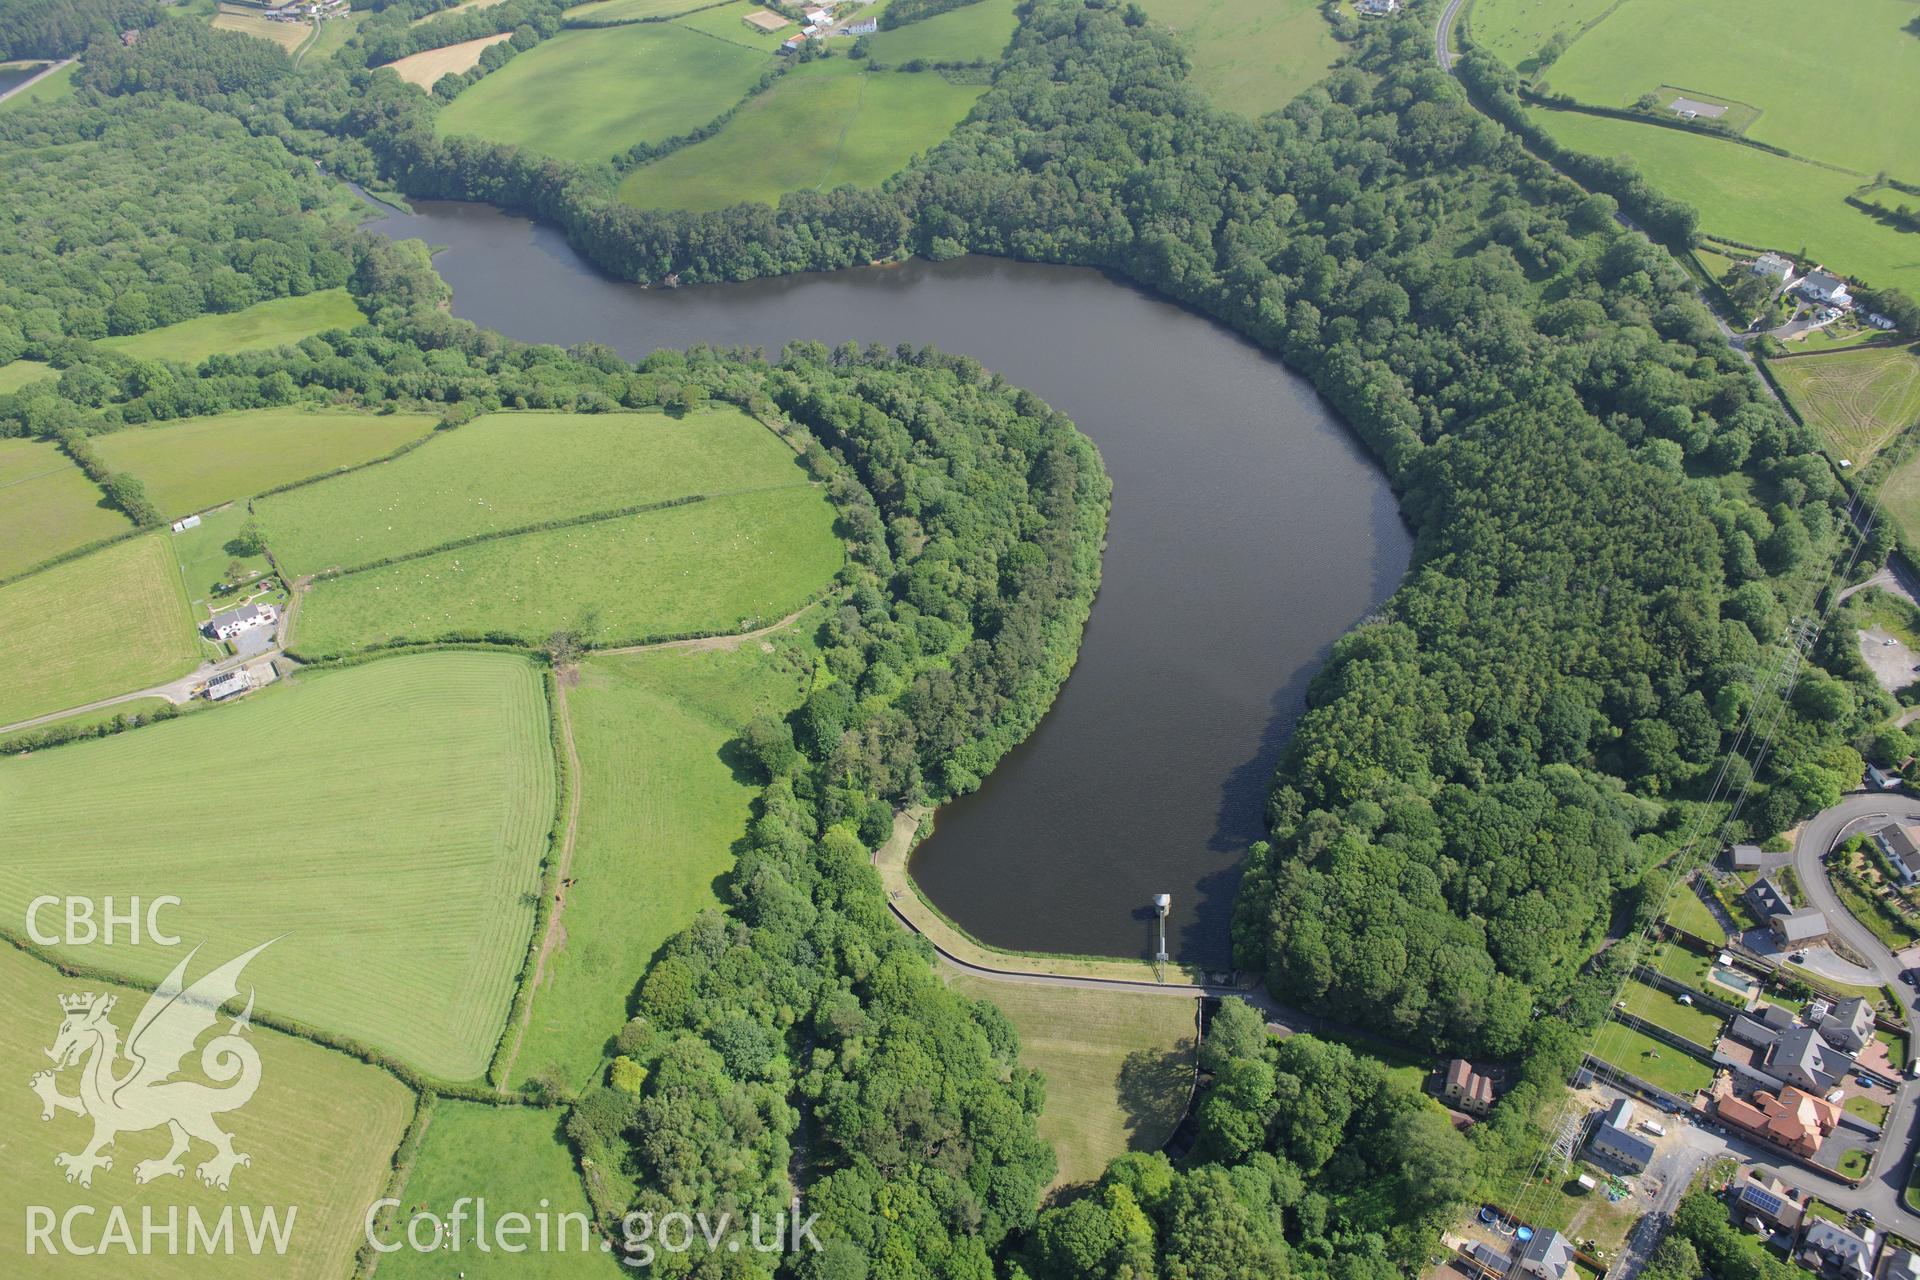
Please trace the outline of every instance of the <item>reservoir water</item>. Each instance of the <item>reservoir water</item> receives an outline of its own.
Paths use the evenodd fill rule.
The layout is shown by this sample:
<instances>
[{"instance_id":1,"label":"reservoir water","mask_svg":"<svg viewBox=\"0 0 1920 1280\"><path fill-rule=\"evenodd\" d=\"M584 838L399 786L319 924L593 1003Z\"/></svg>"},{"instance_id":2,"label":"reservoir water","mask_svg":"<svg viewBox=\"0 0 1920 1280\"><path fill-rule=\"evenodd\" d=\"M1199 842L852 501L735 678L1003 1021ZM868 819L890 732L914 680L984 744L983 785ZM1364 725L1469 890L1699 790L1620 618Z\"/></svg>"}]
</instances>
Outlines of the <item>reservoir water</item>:
<instances>
[{"instance_id":1,"label":"reservoir water","mask_svg":"<svg viewBox=\"0 0 1920 1280\"><path fill-rule=\"evenodd\" d=\"M433 245L457 315L523 340L565 345L596 339L634 359L662 346L759 346L773 356L791 339L926 344L968 355L1052 403L1097 443L1115 487L1102 582L1076 669L1035 735L1005 759L978 792L943 808L911 867L915 880L944 913L987 944L1014 949L1150 957L1153 894L1172 893L1169 946L1178 959L1222 969L1228 962L1228 920L1242 852L1262 831L1267 782L1312 677L1333 641L1389 595L1408 565L1410 543L1383 475L1305 381L1219 325L1094 271L978 258L678 290L650 290L606 278L570 248L559 231L476 204L423 202L368 225Z\"/></svg>"}]
</instances>

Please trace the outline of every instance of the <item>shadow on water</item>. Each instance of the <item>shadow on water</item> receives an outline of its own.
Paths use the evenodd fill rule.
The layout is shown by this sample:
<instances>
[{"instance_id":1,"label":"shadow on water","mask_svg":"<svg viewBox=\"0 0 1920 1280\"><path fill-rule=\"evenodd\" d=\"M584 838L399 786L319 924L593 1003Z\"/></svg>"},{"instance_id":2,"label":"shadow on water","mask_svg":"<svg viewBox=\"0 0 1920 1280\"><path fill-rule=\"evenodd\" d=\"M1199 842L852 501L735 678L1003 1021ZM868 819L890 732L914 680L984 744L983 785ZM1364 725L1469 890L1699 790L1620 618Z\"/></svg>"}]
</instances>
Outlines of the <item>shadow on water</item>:
<instances>
[{"instance_id":1,"label":"shadow on water","mask_svg":"<svg viewBox=\"0 0 1920 1280\"><path fill-rule=\"evenodd\" d=\"M1098 445L1115 489L1101 585L1073 673L1033 735L1006 756L979 791L944 807L911 867L920 887L952 920L991 945L1012 949L1150 957L1156 949L1150 903L1157 892L1173 894L1168 939L1177 960L1225 967L1231 903L1245 846L1262 835L1267 784L1311 681L1336 637L1377 608L1404 571L1411 547L1382 474L1304 380L1220 325L1093 270L974 258L677 290L649 290L605 277L568 248L560 232L481 206L424 202L372 225L388 234L447 247L435 262L454 290L454 313L525 341L606 343L630 358L697 343L778 353L791 340L928 344L971 357L1070 416Z\"/></svg>"}]
</instances>

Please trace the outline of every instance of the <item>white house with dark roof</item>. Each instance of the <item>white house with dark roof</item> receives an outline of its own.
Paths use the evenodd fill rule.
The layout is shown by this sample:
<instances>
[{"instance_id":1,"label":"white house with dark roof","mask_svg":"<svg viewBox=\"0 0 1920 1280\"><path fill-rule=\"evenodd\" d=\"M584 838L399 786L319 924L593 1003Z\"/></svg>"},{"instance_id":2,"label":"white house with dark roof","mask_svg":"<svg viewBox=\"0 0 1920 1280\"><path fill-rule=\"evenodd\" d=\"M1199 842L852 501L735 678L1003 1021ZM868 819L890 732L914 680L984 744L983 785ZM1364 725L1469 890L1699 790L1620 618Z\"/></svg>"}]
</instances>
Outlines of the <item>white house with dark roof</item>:
<instances>
[{"instance_id":1,"label":"white house with dark roof","mask_svg":"<svg viewBox=\"0 0 1920 1280\"><path fill-rule=\"evenodd\" d=\"M1807 273L1794 287L1811 300L1835 307L1851 307L1853 300L1846 281L1823 270L1815 270Z\"/></svg>"},{"instance_id":2,"label":"white house with dark roof","mask_svg":"<svg viewBox=\"0 0 1920 1280\"><path fill-rule=\"evenodd\" d=\"M213 615L205 625L206 633L218 640L226 640L252 629L273 624L278 616L272 604L251 604L246 606Z\"/></svg>"},{"instance_id":3,"label":"white house with dark roof","mask_svg":"<svg viewBox=\"0 0 1920 1280\"><path fill-rule=\"evenodd\" d=\"M1871 834L1871 839L1895 870L1903 885L1911 885L1920 875L1920 825L1909 823L1888 823L1877 828Z\"/></svg>"}]
</instances>

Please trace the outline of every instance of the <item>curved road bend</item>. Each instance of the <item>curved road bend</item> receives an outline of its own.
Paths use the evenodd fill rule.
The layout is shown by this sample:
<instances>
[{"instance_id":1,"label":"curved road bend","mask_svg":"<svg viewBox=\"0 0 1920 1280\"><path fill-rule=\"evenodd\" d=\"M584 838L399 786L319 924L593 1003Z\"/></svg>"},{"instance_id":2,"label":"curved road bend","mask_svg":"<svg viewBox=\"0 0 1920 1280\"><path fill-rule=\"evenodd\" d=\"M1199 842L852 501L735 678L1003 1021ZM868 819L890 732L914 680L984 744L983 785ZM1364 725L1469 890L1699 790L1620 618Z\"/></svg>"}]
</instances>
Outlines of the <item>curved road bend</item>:
<instances>
[{"instance_id":1,"label":"curved road bend","mask_svg":"<svg viewBox=\"0 0 1920 1280\"><path fill-rule=\"evenodd\" d=\"M1898 980L1904 967L1883 944L1842 906L1828 879L1823 857L1839 842L1880 821L1891 819L1920 821L1920 801L1894 793L1865 793L1846 796L1839 804L1813 817L1801 829L1794 850L1794 867L1807 903L1827 916L1830 930L1866 961L1899 1001L1910 1029L1915 1028L1914 992ZM1916 1140L1920 1138L1920 1087L1909 1080L1899 1089L1870 1172L1872 1178L1857 1191L1838 1190L1823 1195L1846 1207L1863 1206L1872 1210L1880 1227L1893 1227L1911 1238L1920 1232L1920 1215L1907 1210L1902 1197ZM1810 1181L1808 1173L1787 1168L1780 1176L1799 1186Z\"/></svg>"}]
</instances>

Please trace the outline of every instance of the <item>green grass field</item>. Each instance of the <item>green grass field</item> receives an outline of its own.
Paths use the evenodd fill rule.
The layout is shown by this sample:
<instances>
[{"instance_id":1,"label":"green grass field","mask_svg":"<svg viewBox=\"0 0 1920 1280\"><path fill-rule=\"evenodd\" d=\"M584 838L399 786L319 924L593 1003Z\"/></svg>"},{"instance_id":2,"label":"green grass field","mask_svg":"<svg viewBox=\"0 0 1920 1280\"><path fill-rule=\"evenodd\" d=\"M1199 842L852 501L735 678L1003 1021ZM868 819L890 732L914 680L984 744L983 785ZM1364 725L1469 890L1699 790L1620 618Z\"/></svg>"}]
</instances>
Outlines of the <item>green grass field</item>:
<instances>
[{"instance_id":1,"label":"green grass field","mask_svg":"<svg viewBox=\"0 0 1920 1280\"><path fill-rule=\"evenodd\" d=\"M843 185L874 187L944 139L969 111L986 86L952 84L935 73L863 73L861 62L836 57L795 68L772 89L748 102L720 134L632 171L620 186L620 198L639 207L709 211L740 202L776 203L781 193L804 189L826 190Z\"/></svg>"},{"instance_id":2,"label":"green grass field","mask_svg":"<svg viewBox=\"0 0 1920 1280\"><path fill-rule=\"evenodd\" d=\"M0 111L12 110L36 104L70 98L74 93L73 78L79 66L79 62L73 62L59 69L27 88L0 103Z\"/></svg>"},{"instance_id":3,"label":"green grass field","mask_svg":"<svg viewBox=\"0 0 1920 1280\"><path fill-rule=\"evenodd\" d=\"M0 579L18 573L38 563L94 541L127 531L133 526L120 511L106 505L100 489L52 442L14 438L0 440Z\"/></svg>"},{"instance_id":4,"label":"green grass field","mask_svg":"<svg viewBox=\"0 0 1920 1280\"><path fill-rule=\"evenodd\" d=\"M1850 459L1857 466L1866 462L1906 429L1920 423L1920 347L1912 346L1839 351L1815 356L1773 360L1769 366L1809 424L1819 431L1837 456Z\"/></svg>"},{"instance_id":5,"label":"green grass field","mask_svg":"<svg viewBox=\"0 0 1920 1280\"><path fill-rule=\"evenodd\" d=\"M401 1194L401 1232L381 1235L382 1243L404 1242L405 1215L428 1210L445 1221L460 1197L484 1198L490 1221L505 1213L524 1213L537 1224L539 1213L548 1214L551 1248L514 1254L480 1251L472 1240L471 1207L461 1249L419 1253L410 1248L382 1256L377 1273L381 1280L438 1280L458 1274L473 1280L609 1280L633 1273L600 1249L601 1239L588 1228L583 1251L580 1219L570 1219L562 1231L561 1214L589 1215L577 1168L560 1132L560 1112L441 1100L436 1105L410 1175Z\"/></svg>"},{"instance_id":6,"label":"green grass field","mask_svg":"<svg viewBox=\"0 0 1920 1280\"><path fill-rule=\"evenodd\" d=\"M721 750L756 713L785 714L802 700L812 663L805 645L808 628L798 625L762 649L758 642L721 652L673 651L589 658L566 697L581 769L579 828L561 922L566 940L549 962L513 1072L516 1082L551 1067L573 1086L588 1084L602 1066L604 1045L626 1020L631 993L660 945L703 909L720 907L714 881L732 867L734 843L743 837L757 786L725 763Z\"/></svg>"},{"instance_id":7,"label":"green grass field","mask_svg":"<svg viewBox=\"0 0 1920 1280\"><path fill-rule=\"evenodd\" d=\"M32 382L45 378L58 378L59 372L43 362L21 359L0 366L0 394L7 394L17 391Z\"/></svg>"},{"instance_id":8,"label":"green grass field","mask_svg":"<svg viewBox=\"0 0 1920 1280\"><path fill-rule=\"evenodd\" d=\"M1527 74L1535 70L1534 57L1554 34L1564 32L1571 38L1587 25L1605 14L1618 0L1475 0L1466 13L1474 43Z\"/></svg>"},{"instance_id":9,"label":"green grass field","mask_svg":"<svg viewBox=\"0 0 1920 1280\"><path fill-rule=\"evenodd\" d=\"M1691 951L1674 942L1663 942L1655 945L1644 961L1648 966L1673 979L1701 991L1711 991L1707 985L1708 975L1713 963L1713 957ZM1675 899L1688 890L1683 886L1674 891Z\"/></svg>"},{"instance_id":10,"label":"green grass field","mask_svg":"<svg viewBox=\"0 0 1920 1280\"><path fill-rule=\"evenodd\" d=\"M113 471L130 471L144 481L148 494L165 516L176 517L249 496L274 487L373 460L431 431L435 420L428 415L327 412L302 406L241 411L120 430L96 437L93 442L99 455Z\"/></svg>"},{"instance_id":11,"label":"green grass field","mask_svg":"<svg viewBox=\"0 0 1920 1280\"><path fill-rule=\"evenodd\" d=\"M1675 927L1715 944L1726 942L1726 931L1691 886L1683 885L1675 889L1670 900L1666 919Z\"/></svg>"},{"instance_id":12,"label":"green grass field","mask_svg":"<svg viewBox=\"0 0 1920 1280\"><path fill-rule=\"evenodd\" d=\"M89 1120L65 1112L43 1123L40 1100L25 1087L29 1076L50 1066L43 1050L52 1043L61 1019L60 996L105 989L118 1000L110 1018L125 1036L149 993L70 978L11 946L0 945L0 1015L11 1029L0 1052L0 1066L13 1086L0 1091L0 1124L9 1170L0 1222L0 1253L16 1259L11 1274L49 1280L102 1275L101 1257L39 1255L27 1262L24 1205L46 1206L59 1215L78 1205L99 1205L96 1216L75 1218L78 1242L99 1243L108 1204L124 1204L137 1232L143 1207L164 1224L169 1208L181 1211L181 1251L176 1255L156 1254L108 1268L150 1280L218 1280L267 1274L292 1280L335 1280L351 1273L367 1206L384 1193L391 1157L413 1111L413 1094L388 1073L303 1040L256 1026L247 1037L261 1059L260 1088L245 1105L217 1117L252 1163L234 1171L228 1192L203 1186L193 1169L212 1149L197 1141L185 1158L182 1178L162 1177L135 1190L134 1164L166 1155L165 1130L123 1131L112 1146L113 1168L96 1172L90 1191L67 1183L52 1156L81 1150L93 1129ZM244 1239L241 1213L269 1207L297 1209L287 1253L268 1264L244 1251L228 1257L186 1253L186 1213L190 1208L210 1224L231 1206L236 1237ZM220 1087L199 1071L200 1054L188 1053L183 1078ZM189 969L189 980L230 956L204 952ZM77 1093L77 1068L56 1078L63 1094ZM187 954L184 948L158 950L175 963Z\"/></svg>"},{"instance_id":13,"label":"green grass field","mask_svg":"<svg viewBox=\"0 0 1920 1280\"><path fill-rule=\"evenodd\" d=\"M732 406L717 405L681 419L658 413L587 415L523 413L489 415L450 431L396 460L263 499L254 504L277 560L296 576L418 552L464 537L499 532L566 517L614 510L680 497L799 482L805 477L791 450L764 428Z\"/></svg>"},{"instance_id":14,"label":"green grass field","mask_svg":"<svg viewBox=\"0 0 1920 1280\"><path fill-rule=\"evenodd\" d=\"M1695 96L1750 104L1759 113L1744 133L1802 156L1846 167L1866 178L1881 170L1920 182L1920 130L1896 125L1911 107L1913 86L1920 83L1920 41L1902 29L1916 16L1912 0L1852 0L1823 7L1817 21L1808 22L1805 7L1790 0L1702 0L1677 6L1650 0L1627 0L1579 39L1543 75L1549 87L1584 102L1623 108L1663 84L1695 91ZM1839 84L1831 79L1836 68L1845 68Z\"/></svg>"},{"instance_id":15,"label":"green grass field","mask_svg":"<svg viewBox=\"0 0 1920 1280\"><path fill-rule=\"evenodd\" d=\"M766 12L764 7L749 0L733 0L732 3L692 10L675 19L671 25L693 32L697 32L730 44L744 45L771 58L784 39L798 33L800 28L796 23L770 33L744 24L745 17ZM759 65L763 68L772 63L764 62Z\"/></svg>"},{"instance_id":16,"label":"green grass field","mask_svg":"<svg viewBox=\"0 0 1920 1280\"><path fill-rule=\"evenodd\" d=\"M272 570L265 555L239 555L229 547L251 516L243 505L235 504L203 516L201 524L182 533L168 535L196 621L207 616L221 596L215 587L227 581L227 569L232 561L238 559L249 573L264 574Z\"/></svg>"},{"instance_id":17,"label":"green grass field","mask_svg":"<svg viewBox=\"0 0 1920 1280\"><path fill-rule=\"evenodd\" d=\"M1059 1163L1054 1186L1095 1181L1110 1160L1126 1152L1158 1150L1170 1138L1186 1107L1197 1063L1195 1009L1190 1000L997 982L951 973L948 984L971 998L989 1000L1003 1010L1019 1032L1022 1064L1039 1070L1046 1079L1046 1101L1038 1123L1041 1137L1054 1146Z\"/></svg>"},{"instance_id":18,"label":"green grass field","mask_svg":"<svg viewBox=\"0 0 1920 1280\"><path fill-rule=\"evenodd\" d=\"M1616 1022L1607 1022L1600 1035L1595 1056L1621 1070L1638 1077L1656 1086L1684 1096L1707 1088L1711 1082L1713 1071L1707 1064L1671 1046L1657 1042L1637 1030Z\"/></svg>"},{"instance_id":19,"label":"green grass field","mask_svg":"<svg viewBox=\"0 0 1920 1280\"><path fill-rule=\"evenodd\" d=\"M870 56L877 61L897 65L913 60L948 61L994 60L1006 48L1017 25L1014 0L977 0L962 7L890 30L880 30L871 37Z\"/></svg>"},{"instance_id":20,"label":"green grass field","mask_svg":"<svg viewBox=\"0 0 1920 1280\"><path fill-rule=\"evenodd\" d=\"M1317 2L1305 0L1149 0L1145 6L1152 19L1174 30L1189 53L1194 67L1190 82L1223 107L1256 116L1278 109L1328 74L1341 49Z\"/></svg>"},{"instance_id":21,"label":"green grass field","mask_svg":"<svg viewBox=\"0 0 1920 1280\"><path fill-rule=\"evenodd\" d=\"M167 359L194 365L209 355L282 346L329 329L349 329L364 322L364 316L344 287L295 297L266 300L236 312L206 315L139 334L101 339L98 345L135 358Z\"/></svg>"},{"instance_id":22,"label":"green grass field","mask_svg":"<svg viewBox=\"0 0 1920 1280\"><path fill-rule=\"evenodd\" d=\"M667 22L566 32L538 44L466 90L438 114L435 127L441 136L473 135L576 161L604 161L640 142L656 142L702 126L740 100L768 66L767 56L743 45L747 30L740 28L741 44L714 39Z\"/></svg>"},{"instance_id":23,"label":"green grass field","mask_svg":"<svg viewBox=\"0 0 1920 1280\"><path fill-rule=\"evenodd\" d=\"M1802 259L1817 261L1846 276L1920 295L1920 260L1911 235L1876 222L1843 203L1863 180L1833 170L1726 141L1681 131L1564 111L1534 110L1533 117L1562 144L1597 155L1629 158L1657 188L1696 207L1703 232L1776 248Z\"/></svg>"},{"instance_id":24,"label":"green grass field","mask_svg":"<svg viewBox=\"0 0 1920 1280\"><path fill-rule=\"evenodd\" d=\"M1876 497L1883 511L1893 518L1898 526L1909 538L1920 539L1920 454L1903 463L1886 477Z\"/></svg>"},{"instance_id":25,"label":"green grass field","mask_svg":"<svg viewBox=\"0 0 1920 1280\"><path fill-rule=\"evenodd\" d=\"M538 643L557 630L577 629L590 644L628 644L661 637L746 630L775 621L799 607L840 569L844 555L823 490L801 484L472 545L315 583L300 608L292 645L303 655L338 654L394 640L421 640L508 633L523 643Z\"/></svg>"},{"instance_id":26,"label":"green grass field","mask_svg":"<svg viewBox=\"0 0 1920 1280\"><path fill-rule=\"evenodd\" d=\"M127 540L0 587L0 726L158 684L194 669L202 652L164 533Z\"/></svg>"},{"instance_id":27,"label":"green grass field","mask_svg":"<svg viewBox=\"0 0 1920 1280\"><path fill-rule=\"evenodd\" d=\"M525 659L505 654L450 652L399 657L334 672L310 673L227 706L112 737L0 761L0 911L18 921L29 899L48 892L86 896L175 894L184 900L171 918L182 937L228 955L280 937L248 970L263 1008L378 1045L430 1072L458 1080L479 1076L495 1048L526 952L553 811L555 782L547 713L538 670ZM174 959L164 948L92 945L66 949L73 958L157 981Z\"/></svg>"},{"instance_id":28,"label":"green grass field","mask_svg":"<svg viewBox=\"0 0 1920 1280\"><path fill-rule=\"evenodd\" d=\"M703 6L712 0L592 0L567 9L563 15L566 20L621 21L633 22L675 16Z\"/></svg>"},{"instance_id":29,"label":"green grass field","mask_svg":"<svg viewBox=\"0 0 1920 1280\"><path fill-rule=\"evenodd\" d=\"M1717 1039L1724 1019L1696 1005L1683 1005L1677 997L1636 980L1628 980L1622 995L1629 1013L1684 1037L1708 1049L1712 1048Z\"/></svg>"},{"instance_id":30,"label":"green grass field","mask_svg":"<svg viewBox=\"0 0 1920 1280\"><path fill-rule=\"evenodd\" d=\"M296 62L302 64L310 62L317 63L330 58L341 49L370 15L366 12L354 12L343 18L332 18L321 23L318 36L297 55Z\"/></svg>"}]
</instances>

